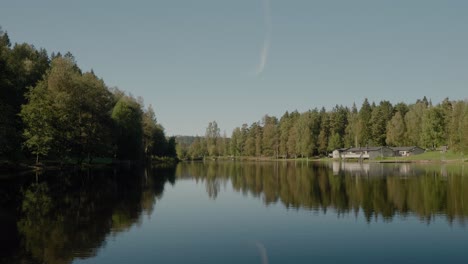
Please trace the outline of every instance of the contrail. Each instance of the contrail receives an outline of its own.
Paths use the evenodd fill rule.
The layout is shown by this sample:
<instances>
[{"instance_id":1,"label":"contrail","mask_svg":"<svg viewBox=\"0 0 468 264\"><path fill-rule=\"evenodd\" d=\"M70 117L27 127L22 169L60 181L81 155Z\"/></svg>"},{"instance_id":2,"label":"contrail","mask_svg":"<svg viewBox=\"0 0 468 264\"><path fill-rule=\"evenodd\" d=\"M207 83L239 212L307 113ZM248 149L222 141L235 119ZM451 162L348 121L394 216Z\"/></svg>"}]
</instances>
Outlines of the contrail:
<instances>
[{"instance_id":1,"label":"contrail","mask_svg":"<svg viewBox=\"0 0 468 264\"><path fill-rule=\"evenodd\" d=\"M261 74L264 70L267 61L270 45L272 29L271 12L270 5L270 1L268 0L262 0L263 9L264 13L264 21L266 30L265 37L262 49L260 55L260 61L257 67L256 72L257 75Z\"/></svg>"}]
</instances>

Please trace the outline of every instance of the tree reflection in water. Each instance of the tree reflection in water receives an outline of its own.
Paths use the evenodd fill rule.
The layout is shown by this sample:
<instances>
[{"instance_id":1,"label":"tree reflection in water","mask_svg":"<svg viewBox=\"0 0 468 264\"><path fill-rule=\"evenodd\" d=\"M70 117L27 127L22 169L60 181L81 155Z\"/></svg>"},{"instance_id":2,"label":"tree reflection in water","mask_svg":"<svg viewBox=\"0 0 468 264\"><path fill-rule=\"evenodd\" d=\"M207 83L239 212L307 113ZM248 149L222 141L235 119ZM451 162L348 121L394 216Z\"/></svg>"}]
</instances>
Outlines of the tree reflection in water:
<instances>
[{"instance_id":1,"label":"tree reflection in water","mask_svg":"<svg viewBox=\"0 0 468 264\"><path fill-rule=\"evenodd\" d=\"M239 162L200 162L196 163L181 163L175 168L162 168L127 170L72 172L48 172L40 175L0 178L0 263L70 263L75 259L94 257L110 238L141 222L144 216L151 216L157 205L157 200L161 199L166 181L174 185L177 179L188 179L205 184L209 198L216 199L223 186L230 185L234 191L261 199L266 205L279 203L294 210L313 210L320 213L334 213L338 215L363 214L369 223L377 219L391 221L396 217L416 216L430 225L436 216L444 216L451 225L455 220L463 225L468 216L468 178L464 174L464 165L361 164L357 163ZM256 246L262 252L262 247Z\"/></svg>"},{"instance_id":2,"label":"tree reflection in water","mask_svg":"<svg viewBox=\"0 0 468 264\"><path fill-rule=\"evenodd\" d=\"M157 198L161 198L165 182L169 180L173 183L174 169L153 169L130 171L62 172L58 173L48 172L39 176L39 180L30 182L24 180L9 182L9 195L17 198L8 202L17 204L18 211L17 230L11 237L19 237L19 246L0 256L0 262L11 263L69 263L76 258L87 258L96 255L97 251L105 242L109 235L128 230L132 225L140 223L142 215L151 215Z\"/></svg>"},{"instance_id":3,"label":"tree reflection in water","mask_svg":"<svg viewBox=\"0 0 468 264\"><path fill-rule=\"evenodd\" d=\"M435 215L445 215L449 224L456 220L463 224L468 215L468 193L464 191L468 188L468 178L463 175L465 165L425 165L405 164L351 163L261 162L213 162L201 163L182 163L177 167L176 178L189 178L193 177L198 181L202 181L206 183L208 195L214 199L218 193L221 183L231 182L233 189L244 194L249 194L255 197L261 197L265 204L270 204L280 202L287 208L301 208L325 212L332 209L339 214L363 212L369 222L380 217L389 222L396 216L416 215L423 221L430 223Z\"/></svg>"}]
</instances>

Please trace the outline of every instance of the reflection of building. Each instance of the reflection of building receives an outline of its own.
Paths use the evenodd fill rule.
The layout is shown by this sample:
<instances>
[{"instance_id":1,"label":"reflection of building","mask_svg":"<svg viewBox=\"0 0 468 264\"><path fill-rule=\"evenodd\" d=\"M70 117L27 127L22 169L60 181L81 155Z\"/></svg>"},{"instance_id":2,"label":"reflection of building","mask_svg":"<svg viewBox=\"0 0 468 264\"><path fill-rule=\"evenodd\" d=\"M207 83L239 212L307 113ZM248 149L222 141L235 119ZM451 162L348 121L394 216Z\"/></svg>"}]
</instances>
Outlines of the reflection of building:
<instances>
[{"instance_id":1,"label":"reflection of building","mask_svg":"<svg viewBox=\"0 0 468 264\"><path fill-rule=\"evenodd\" d=\"M333 175L337 175L341 172L345 172L353 174L353 175L358 174L368 175L370 168L370 164L368 163L348 162L344 162L334 161L333 164Z\"/></svg>"},{"instance_id":2,"label":"reflection of building","mask_svg":"<svg viewBox=\"0 0 468 264\"><path fill-rule=\"evenodd\" d=\"M406 163L394 163L390 164L380 163L370 163L350 162L346 162L334 161L332 164L333 174L336 175L343 173L349 174L353 176L371 176L375 177L394 176L407 176L414 175L421 171L416 168L414 164Z\"/></svg>"}]
</instances>

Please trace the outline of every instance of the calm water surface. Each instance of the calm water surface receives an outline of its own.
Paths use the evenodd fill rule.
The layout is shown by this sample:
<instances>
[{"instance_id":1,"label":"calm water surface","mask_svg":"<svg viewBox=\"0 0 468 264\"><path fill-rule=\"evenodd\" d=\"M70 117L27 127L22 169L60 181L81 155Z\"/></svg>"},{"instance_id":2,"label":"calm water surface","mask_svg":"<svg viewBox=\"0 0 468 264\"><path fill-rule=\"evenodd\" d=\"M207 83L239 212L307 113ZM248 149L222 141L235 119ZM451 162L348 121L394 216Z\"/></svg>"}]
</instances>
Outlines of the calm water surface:
<instances>
[{"instance_id":1,"label":"calm water surface","mask_svg":"<svg viewBox=\"0 0 468 264\"><path fill-rule=\"evenodd\" d=\"M468 174L466 165L438 165L327 163L257 163L214 162L210 163L182 163L174 168L163 168L77 172L49 172L37 175L0 176L0 263L243 263L468 263L468 231L466 225L468 218Z\"/></svg>"}]
</instances>

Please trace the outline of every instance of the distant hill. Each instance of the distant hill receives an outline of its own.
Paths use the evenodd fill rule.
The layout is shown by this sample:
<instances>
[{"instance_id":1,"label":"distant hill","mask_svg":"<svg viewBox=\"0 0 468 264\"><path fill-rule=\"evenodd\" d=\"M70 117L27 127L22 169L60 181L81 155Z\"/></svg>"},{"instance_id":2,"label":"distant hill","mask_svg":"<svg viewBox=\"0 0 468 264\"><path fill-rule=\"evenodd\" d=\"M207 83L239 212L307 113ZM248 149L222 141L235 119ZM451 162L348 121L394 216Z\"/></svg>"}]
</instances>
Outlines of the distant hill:
<instances>
[{"instance_id":1,"label":"distant hill","mask_svg":"<svg viewBox=\"0 0 468 264\"><path fill-rule=\"evenodd\" d=\"M195 141L196 137L194 136L175 136L176 139L176 143L181 145L188 146L189 146Z\"/></svg>"}]
</instances>

